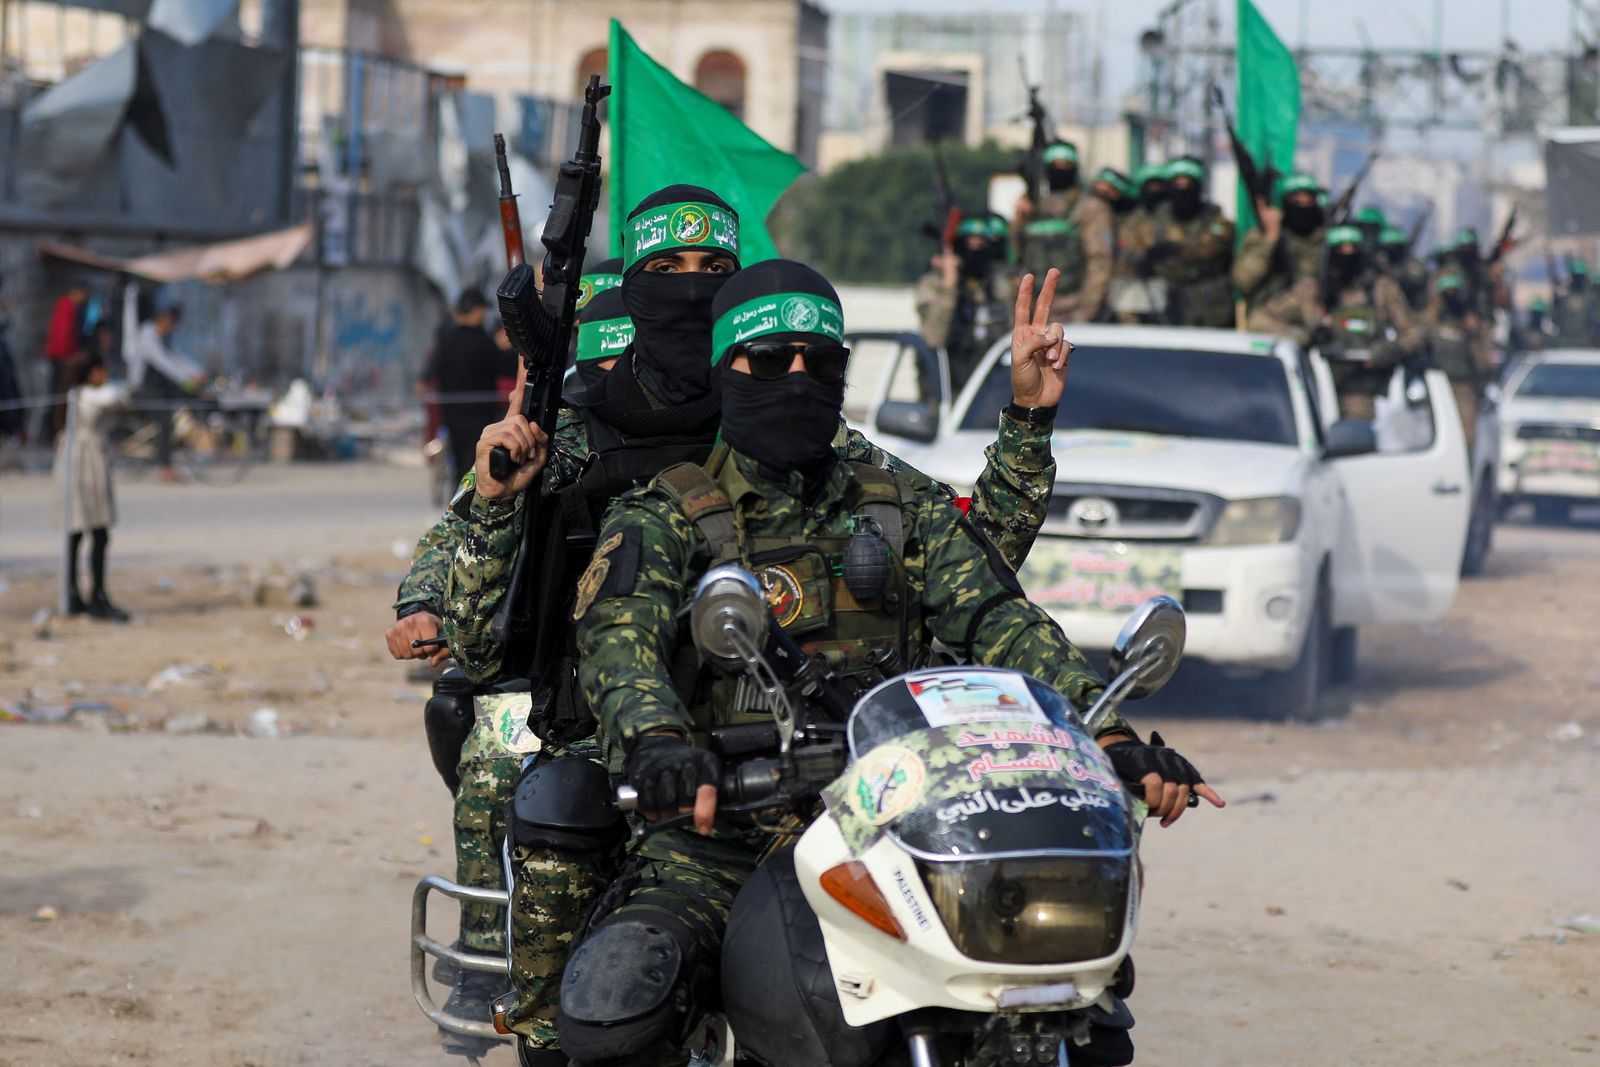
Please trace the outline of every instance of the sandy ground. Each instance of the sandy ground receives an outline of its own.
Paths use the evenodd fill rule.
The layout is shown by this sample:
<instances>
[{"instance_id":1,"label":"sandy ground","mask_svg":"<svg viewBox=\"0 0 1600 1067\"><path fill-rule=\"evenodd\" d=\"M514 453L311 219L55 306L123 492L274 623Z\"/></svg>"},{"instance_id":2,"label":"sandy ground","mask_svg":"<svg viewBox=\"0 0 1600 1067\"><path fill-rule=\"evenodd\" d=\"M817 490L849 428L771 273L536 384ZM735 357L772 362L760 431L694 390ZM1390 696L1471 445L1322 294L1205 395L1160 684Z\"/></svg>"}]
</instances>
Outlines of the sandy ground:
<instances>
[{"instance_id":1,"label":"sandy ground","mask_svg":"<svg viewBox=\"0 0 1600 1067\"><path fill-rule=\"evenodd\" d=\"M113 591L137 616L124 628L77 620L30 621L53 597L47 483L29 477L0 482L0 708L35 721L0 723L0 1066L59 1067L109 1063L239 1066L449 1064L408 994L406 928L411 887L424 872L451 872L449 797L430 767L419 727L425 688L385 657L380 636L401 562L390 546L413 539L427 518L420 473L369 468L264 469L235 489L130 487ZM1191 755L1234 804L1146 836L1148 882L1138 949L1141 1065L1600 1064L1600 935L1558 934L1553 920L1600 910L1600 665L1592 651L1600 623L1600 531L1503 527L1488 576L1467 585L1441 626L1366 631L1347 718L1313 727L1256 722L1235 714L1249 687L1193 668L1138 715ZM298 609L287 600L298 575L312 577L319 604ZM448 939L453 915L442 908L435 931Z\"/></svg>"}]
</instances>

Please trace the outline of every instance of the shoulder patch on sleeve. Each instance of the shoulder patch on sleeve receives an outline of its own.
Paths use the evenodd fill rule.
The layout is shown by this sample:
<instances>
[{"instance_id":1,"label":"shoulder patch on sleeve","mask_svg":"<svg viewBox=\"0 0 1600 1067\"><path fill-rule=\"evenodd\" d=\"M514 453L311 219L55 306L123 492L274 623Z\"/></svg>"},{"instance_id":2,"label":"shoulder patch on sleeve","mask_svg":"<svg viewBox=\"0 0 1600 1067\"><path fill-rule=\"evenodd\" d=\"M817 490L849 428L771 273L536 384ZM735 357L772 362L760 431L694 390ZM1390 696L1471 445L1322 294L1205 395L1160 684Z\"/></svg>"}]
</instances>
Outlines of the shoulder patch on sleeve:
<instances>
[{"instance_id":1,"label":"shoulder patch on sleeve","mask_svg":"<svg viewBox=\"0 0 1600 1067\"><path fill-rule=\"evenodd\" d=\"M637 529L629 529L613 534L597 547L594 558L577 583L577 593L573 611L573 621L581 621L590 607L599 599L619 595L632 589L636 580L640 556L641 535Z\"/></svg>"}]
</instances>

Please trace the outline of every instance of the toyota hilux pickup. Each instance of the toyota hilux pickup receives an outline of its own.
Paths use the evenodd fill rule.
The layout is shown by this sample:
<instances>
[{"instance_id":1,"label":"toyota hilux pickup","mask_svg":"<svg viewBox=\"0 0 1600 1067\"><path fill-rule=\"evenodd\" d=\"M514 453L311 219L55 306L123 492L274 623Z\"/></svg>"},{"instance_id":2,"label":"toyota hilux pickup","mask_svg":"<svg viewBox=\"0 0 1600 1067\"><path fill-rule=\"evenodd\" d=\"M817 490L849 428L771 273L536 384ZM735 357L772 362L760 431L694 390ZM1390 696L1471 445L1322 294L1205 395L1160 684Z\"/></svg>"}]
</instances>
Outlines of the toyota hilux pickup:
<instances>
[{"instance_id":1,"label":"toyota hilux pickup","mask_svg":"<svg viewBox=\"0 0 1600 1067\"><path fill-rule=\"evenodd\" d=\"M1074 324L1069 381L1052 439L1058 474L1045 525L1019 577L1030 598L1051 612L1075 641L1089 649L1109 649L1129 607L1162 592L1178 599L1187 611L1189 654L1233 672L1264 675L1268 714L1308 720L1323 715L1325 689L1354 676L1356 627L1371 624L1427 624L1444 616L1456 595L1474 499L1467 450L1447 378L1437 370L1398 370L1376 423L1338 419L1330 371L1319 351L1269 336L1213 330ZM862 360L854 359L845 415L874 440L931 476L966 492L976 478L1010 397L1008 339L994 346L962 389L953 392L941 355L911 334L877 333L851 337Z\"/></svg>"}]
</instances>

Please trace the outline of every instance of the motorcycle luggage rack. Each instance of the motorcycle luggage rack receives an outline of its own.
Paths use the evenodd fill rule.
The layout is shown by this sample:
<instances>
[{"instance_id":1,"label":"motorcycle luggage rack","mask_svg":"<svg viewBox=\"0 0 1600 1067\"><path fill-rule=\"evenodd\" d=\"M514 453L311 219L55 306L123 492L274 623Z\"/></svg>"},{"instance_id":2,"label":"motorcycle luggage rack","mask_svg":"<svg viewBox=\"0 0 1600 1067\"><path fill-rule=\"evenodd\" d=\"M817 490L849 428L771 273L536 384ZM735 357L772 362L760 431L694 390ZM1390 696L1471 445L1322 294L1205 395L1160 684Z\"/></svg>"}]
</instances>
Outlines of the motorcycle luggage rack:
<instances>
[{"instance_id":1,"label":"motorcycle luggage rack","mask_svg":"<svg viewBox=\"0 0 1600 1067\"><path fill-rule=\"evenodd\" d=\"M426 981L427 960L429 956L448 961L465 970L509 976L509 968L505 957L464 951L443 943L427 935L426 928L429 893L436 892L459 901L508 906L509 894L503 890L464 886L437 875L430 875L420 880L414 890L411 913L411 943L410 964L412 993L419 1008L433 1022L443 1029L456 1034L499 1041L512 1041L513 1035L498 1033L491 1023L467 1019L447 1013L435 1003Z\"/></svg>"}]
</instances>

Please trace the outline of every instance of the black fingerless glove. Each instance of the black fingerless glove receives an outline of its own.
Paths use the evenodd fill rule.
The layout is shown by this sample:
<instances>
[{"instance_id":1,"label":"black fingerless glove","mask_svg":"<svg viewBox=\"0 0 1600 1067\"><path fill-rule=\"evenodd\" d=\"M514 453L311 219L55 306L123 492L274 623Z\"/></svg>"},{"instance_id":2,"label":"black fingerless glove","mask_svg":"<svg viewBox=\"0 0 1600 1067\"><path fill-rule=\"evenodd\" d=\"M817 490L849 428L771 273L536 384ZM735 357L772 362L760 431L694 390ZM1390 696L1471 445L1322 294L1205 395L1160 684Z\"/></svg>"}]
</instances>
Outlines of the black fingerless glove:
<instances>
[{"instance_id":1,"label":"black fingerless glove","mask_svg":"<svg viewBox=\"0 0 1600 1067\"><path fill-rule=\"evenodd\" d=\"M637 738L628 752L625 762L625 778L639 793L637 807L640 812L677 812L679 808L693 807L699 785L719 785L721 768L719 759L711 752L697 747L681 737L670 735L648 735Z\"/></svg>"},{"instance_id":2,"label":"black fingerless glove","mask_svg":"<svg viewBox=\"0 0 1600 1067\"><path fill-rule=\"evenodd\" d=\"M1203 777L1189 761L1174 750L1165 746L1159 733L1152 733L1150 744L1132 741L1114 743L1104 750L1117 774L1135 795L1143 796L1142 782L1145 776L1155 772L1163 781L1192 786L1204 781Z\"/></svg>"}]
</instances>

